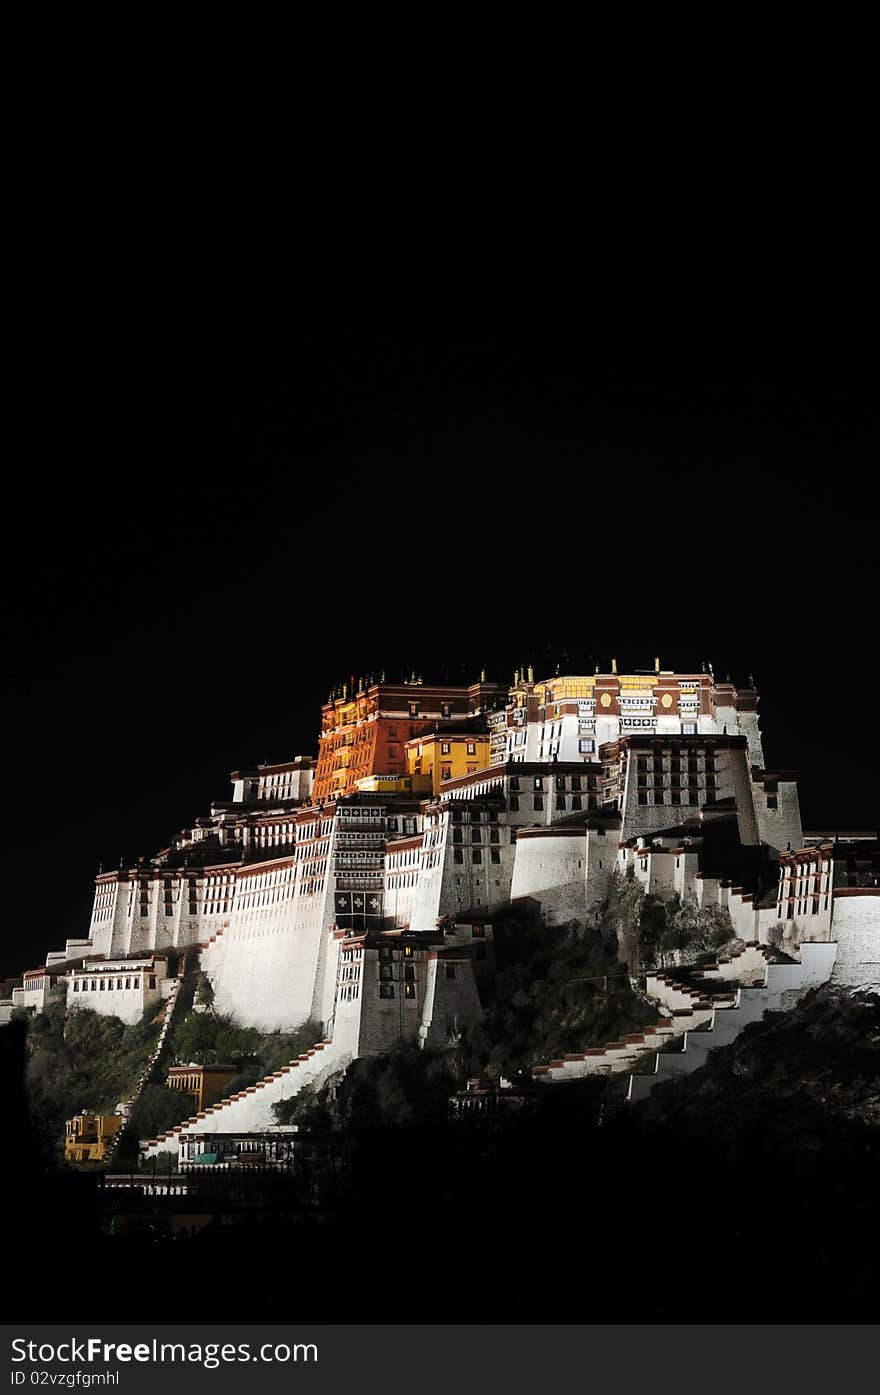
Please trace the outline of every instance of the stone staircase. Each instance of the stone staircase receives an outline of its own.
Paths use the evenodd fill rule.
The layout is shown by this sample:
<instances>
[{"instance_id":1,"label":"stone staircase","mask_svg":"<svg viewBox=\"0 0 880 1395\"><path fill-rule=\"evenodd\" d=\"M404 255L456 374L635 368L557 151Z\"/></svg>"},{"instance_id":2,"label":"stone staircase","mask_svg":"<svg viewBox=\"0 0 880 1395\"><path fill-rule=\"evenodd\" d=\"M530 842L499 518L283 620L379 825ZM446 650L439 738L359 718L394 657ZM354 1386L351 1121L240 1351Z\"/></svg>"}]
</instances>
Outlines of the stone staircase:
<instances>
[{"instance_id":1,"label":"stone staircase","mask_svg":"<svg viewBox=\"0 0 880 1395\"><path fill-rule=\"evenodd\" d=\"M172 982L168 997L165 1001L165 1010L157 1042L139 1078L132 1096L124 1103L125 1123L115 1136L105 1155L105 1161L107 1168L111 1165L121 1140L127 1129L127 1121L130 1117L132 1109L150 1079L161 1056L171 1027L183 980L184 968L182 964L176 979Z\"/></svg>"},{"instance_id":2,"label":"stone staircase","mask_svg":"<svg viewBox=\"0 0 880 1395\"><path fill-rule=\"evenodd\" d=\"M766 946L740 941L720 953L714 964L692 971L690 977L699 981L699 988L683 982L664 972L650 972L646 978L646 995L663 1008L665 1016L620 1040L572 1054L532 1068L532 1078L539 1083L559 1083L599 1075L630 1073L627 1099L644 1098L658 1078L697 1069L709 1050L733 1039L749 1021L757 1020L767 1011L780 1010L785 993L800 992L827 980L833 967L836 945L825 943L803 943L801 963L781 964ZM742 984L732 991L710 994L701 985L714 981ZM648 1073L635 1073L633 1067L649 1067Z\"/></svg>"},{"instance_id":3,"label":"stone staircase","mask_svg":"<svg viewBox=\"0 0 880 1395\"><path fill-rule=\"evenodd\" d=\"M742 967L745 974L754 972L750 966L756 962L754 950L759 949L764 962L763 981L744 983L727 1002L715 1002L710 1019L684 1033L679 1050L646 1054L640 1063L648 1067L646 1073L632 1072L628 1081L627 1098L632 1103L648 1095L658 1081L697 1070L705 1061L710 1051L728 1044L751 1022L759 1021L766 1013L785 1010L810 989L828 981L834 966L837 945L832 942L805 942L800 945L801 959L799 963L775 963L773 954L753 944L744 946L744 951L753 951ZM723 977L729 979L731 966L736 966L736 959L731 959L721 965Z\"/></svg>"},{"instance_id":4,"label":"stone staircase","mask_svg":"<svg viewBox=\"0 0 880 1395\"><path fill-rule=\"evenodd\" d=\"M276 1122L273 1110L274 1103L293 1097L306 1085L323 1083L332 1074L344 1069L351 1061L350 1053L334 1049L333 1039L324 1039L284 1066L252 1085L219 1101L156 1138L141 1143L141 1156L145 1159L167 1152L178 1151L180 1133L196 1130L201 1133L238 1133L258 1132L269 1128Z\"/></svg>"}]
</instances>

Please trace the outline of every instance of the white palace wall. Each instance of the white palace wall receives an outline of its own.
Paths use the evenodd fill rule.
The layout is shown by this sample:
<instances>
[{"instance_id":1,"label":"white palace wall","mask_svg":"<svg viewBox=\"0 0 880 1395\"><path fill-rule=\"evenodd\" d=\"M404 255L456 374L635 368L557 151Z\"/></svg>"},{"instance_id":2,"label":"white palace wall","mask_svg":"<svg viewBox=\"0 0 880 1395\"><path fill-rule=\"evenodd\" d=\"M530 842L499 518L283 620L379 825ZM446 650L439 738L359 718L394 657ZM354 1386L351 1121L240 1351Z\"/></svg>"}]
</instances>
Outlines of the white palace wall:
<instances>
[{"instance_id":1,"label":"white palace wall","mask_svg":"<svg viewBox=\"0 0 880 1395\"><path fill-rule=\"evenodd\" d=\"M321 887L310 894L297 879L294 857L240 869L235 904L228 929L222 935L222 950L210 950L202 956L202 966L212 980L217 1010L264 1031L293 1030L311 1017L317 967L324 925L332 916L332 905L327 905L327 879L323 877Z\"/></svg>"},{"instance_id":2,"label":"white palace wall","mask_svg":"<svg viewBox=\"0 0 880 1395\"><path fill-rule=\"evenodd\" d=\"M832 984L852 989L880 994L880 888L839 888L834 892L833 905L832 936L837 943L837 957L831 979Z\"/></svg>"}]
</instances>

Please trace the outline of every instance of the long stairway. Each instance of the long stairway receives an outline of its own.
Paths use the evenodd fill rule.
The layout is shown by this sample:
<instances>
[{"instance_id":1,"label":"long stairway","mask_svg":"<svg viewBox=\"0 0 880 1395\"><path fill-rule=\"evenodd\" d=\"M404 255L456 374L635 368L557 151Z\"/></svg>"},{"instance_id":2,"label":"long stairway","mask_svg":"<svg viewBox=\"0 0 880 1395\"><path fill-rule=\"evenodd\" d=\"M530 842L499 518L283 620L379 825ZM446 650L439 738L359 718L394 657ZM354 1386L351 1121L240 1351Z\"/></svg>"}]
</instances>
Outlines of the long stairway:
<instances>
[{"instance_id":1,"label":"long stairway","mask_svg":"<svg viewBox=\"0 0 880 1395\"><path fill-rule=\"evenodd\" d=\"M141 1143L141 1156L146 1159L168 1151L178 1151L180 1133L196 1130L201 1133L257 1132L270 1128L275 1122L273 1104L294 1096L307 1085L323 1083L331 1075L345 1069L351 1060L350 1053L335 1049L332 1040L324 1039L281 1068L251 1086L217 1102L154 1139Z\"/></svg>"},{"instance_id":2,"label":"long stairway","mask_svg":"<svg viewBox=\"0 0 880 1395\"><path fill-rule=\"evenodd\" d=\"M611 1042L532 1068L535 1082L553 1084L598 1075L629 1074L627 1100L634 1101L644 1097L660 1079L696 1070L705 1061L708 1051L728 1043L749 1023L784 1006L785 994L802 992L829 979L836 955L836 943L802 943L800 963L778 963L767 946L739 941L719 954L715 963L691 972L699 987L677 981L670 973L650 972L646 979L646 995L662 1009L665 1016L619 1041ZM714 994L706 990L713 981L735 986Z\"/></svg>"},{"instance_id":3,"label":"long stairway","mask_svg":"<svg viewBox=\"0 0 880 1395\"><path fill-rule=\"evenodd\" d=\"M803 942L800 947L801 958L799 963L776 963L770 950L754 943L745 945L739 954L744 960L741 971L750 979L737 989L731 1002L717 1005L709 1021L684 1033L680 1051L657 1052L644 1063L649 1067L646 1073L630 1073L627 1098L631 1103L645 1097L659 1081L676 1075L689 1074L703 1065L710 1051L728 1044L751 1022L759 1021L766 1013L784 1010L806 991L829 980L835 962L837 946L832 942ZM717 965L723 978L730 980L737 971L738 959L731 957ZM754 973L759 955L764 961L763 972ZM668 992L668 984L656 988ZM711 977L715 969L703 972ZM649 981L648 993L653 990Z\"/></svg>"},{"instance_id":4,"label":"long stairway","mask_svg":"<svg viewBox=\"0 0 880 1395\"><path fill-rule=\"evenodd\" d=\"M150 1081L156 1066L162 1054L172 1022L179 997L184 975L184 965L181 965L178 975L172 983L165 1005L164 1015L157 1042L139 1078L133 1094L124 1104L124 1110L126 1122L114 1137L105 1157L105 1166L110 1167L127 1128L127 1122L131 1115L132 1110L143 1090Z\"/></svg>"}]
</instances>

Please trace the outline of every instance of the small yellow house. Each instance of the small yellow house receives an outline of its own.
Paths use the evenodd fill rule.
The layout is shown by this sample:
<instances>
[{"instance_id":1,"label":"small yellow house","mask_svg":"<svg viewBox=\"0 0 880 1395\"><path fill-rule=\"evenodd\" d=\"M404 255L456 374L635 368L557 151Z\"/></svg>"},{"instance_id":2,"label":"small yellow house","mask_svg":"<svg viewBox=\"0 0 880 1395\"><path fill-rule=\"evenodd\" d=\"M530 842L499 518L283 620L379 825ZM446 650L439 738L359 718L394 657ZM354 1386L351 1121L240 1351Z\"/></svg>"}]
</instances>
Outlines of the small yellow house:
<instances>
[{"instance_id":1,"label":"small yellow house","mask_svg":"<svg viewBox=\"0 0 880 1395\"><path fill-rule=\"evenodd\" d=\"M443 731L415 737L406 742L405 747L408 768L411 774L430 777L432 792L438 794L441 782L469 774L487 768L490 763L490 739L488 735L472 732Z\"/></svg>"},{"instance_id":2,"label":"small yellow house","mask_svg":"<svg viewBox=\"0 0 880 1395\"><path fill-rule=\"evenodd\" d=\"M191 1064L176 1066L169 1069L166 1083L168 1088L183 1091L189 1095L193 1105L193 1112L198 1113L222 1094L226 1087L238 1072L238 1067L230 1064Z\"/></svg>"},{"instance_id":3,"label":"small yellow house","mask_svg":"<svg viewBox=\"0 0 880 1395\"><path fill-rule=\"evenodd\" d=\"M65 1144L65 1160L81 1166L92 1166L104 1161L108 1148L124 1123L123 1116L116 1114L107 1116L95 1114L92 1110L86 1110L66 1121Z\"/></svg>"}]
</instances>

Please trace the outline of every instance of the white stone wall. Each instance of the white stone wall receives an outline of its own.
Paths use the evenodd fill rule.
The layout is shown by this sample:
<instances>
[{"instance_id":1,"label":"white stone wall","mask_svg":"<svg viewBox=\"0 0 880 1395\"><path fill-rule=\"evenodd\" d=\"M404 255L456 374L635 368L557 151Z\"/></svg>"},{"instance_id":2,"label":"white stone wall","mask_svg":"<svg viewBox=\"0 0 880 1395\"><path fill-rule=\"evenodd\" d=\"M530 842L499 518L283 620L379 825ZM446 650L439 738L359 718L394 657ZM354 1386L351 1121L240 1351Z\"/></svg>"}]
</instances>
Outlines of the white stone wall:
<instances>
[{"instance_id":1,"label":"white stone wall","mask_svg":"<svg viewBox=\"0 0 880 1395\"><path fill-rule=\"evenodd\" d=\"M696 900L696 878L699 868L699 854L695 851L676 852L673 873L673 891L678 894L682 901L692 897Z\"/></svg>"},{"instance_id":2,"label":"white stone wall","mask_svg":"<svg viewBox=\"0 0 880 1395\"><path fill-rule=\"evenodd\" d=\"M451 1038L469 1024L478 1020L483 1013L475 983L471 959L466 955L456 958L448 955L436 956L427 959L425 992L419 1036L423 1046L442 1048L447 1046Z\"/></svg>"},{"instance_id":3,"label":"white stone wall","mask_svg":"<svg viewBox=\"0 0 880 1395\"><path fill-rule=\"evenodd\" d=\"M831 983L846 988L880 994L880 888L839 888L834 896L832 926L832 934L837 943L837 957Z\"/></svg>"},{"instance_id":4,"label":"white stone wall","mask_svg":"<svg viewBox=\"0 0 880 1395\"><path fill-rule=\"evenodd\" d=\"M803 845L803 835L796 782L779 781L776 796L777 808L771 808L768 804L768 797L760 780L754 780L752 784L752 793L759 840L781 851L800 849Z\"/></svg>"},{"instance_id":5,"label":"white stone wall","mask_svg":"<svg viewBox=\"0 0 880 1395\"><path fill-rule=\"evenodd\" d=\"M736 714L739 734L745 735L748 743L749 764L764 768L765 762L757 712L742 712ZM728 731L734 730L729 726Z\"/></svg>"},{"instance_id":6,"label":"white stone wall","mask_svg":"<svg viewBox=\"0 0 880 1395\"><path fill-rule=\"evenodd\" d=\"M731 889L727 901L727 907L736 937L747 942L753 941L758 938L758 920L753 898L739 890Z\"/></svg>"},{"instance_id":7,"label":"white stone wall","mask_svg":"<svg viewBox=\"0 0 880 1395\"><path fill-rule=\"evenodd\" d=\"M542 912L550 923L561 924L568 920L590 920L608 895L615 863L615 835L601 834L598 830L581 828L564 830L560 828L553 831L520 831L515 846L515 858L510 898L532 897L540 902Z\"/></svg>"},{"instance_id":8,"label":"white stone wall","mask_svg":"<svg viewBox=\"0 0 880 1395\"><path fill-rule=\"evenodd\" d=\"M209 952L201 958L202 968L211 976L217 1009L264 1031L293 1030L310 1017L314 1002L317 969L326 925L333 920L331 878L328 870L322 877L301 878L293 856L264 864L257 864L239 871L235 908L222 938L222 952ZM312 882L322 882L313 892L304 889Z\"/></svg>"},{"instance_id":9,"label":"white stone wall","mask_svg":"<svg viewBox=\"0 0 880 1395\"><path fill-rule=\"evenodd\" d=\"M387 844L384 861L384 915L399 926L410 926L420 881L427 876L441 855L439 851L442 845L442 832L432 820L428 831L413 839L392 841Z\"/></svg>"},{"instance_id":10,"label":"white stone wall","mask_svg":"<svg viewBox=\"0 0 880 1395\"><path fill-rule=\"evenodd\" d=\"M449 849L450 809L448 804L442 807L437 815L426 819L423 851L418 882L409 901L409 923L412 930L427 931L434 930L441 911L446 873L446 863L451 854ZM397 925L406 923L396 909L395 904L386 900L386 913L393 916Z\"/></svg>"},{"instance_id":11,"label":"white stone wall","mask_svg":"<svg viewBox=\"0 0 880 1395\"><path fill-rule=\"evenodd\" d=\"M581 828L573 831L551 833L542 829L533 833L523 830L518 835L510 898L532 897L540 901L542 913L552 925L583 916L585 911L586 865L586 830Z\"/></svg>"},{"instance_id":12,"label":"white stone wall","mask_svg":"<svg viewBox=\"0 0 880 1395\"><path fill-rule=\"evenodd\" d=\"M312 1019L322 1024L327 1037L335 1036L333 1027L338 975L340 964L340 953L344 944L334 926L330 923L320 935L311 1013Z\"/></svg>"}]
</instances>

